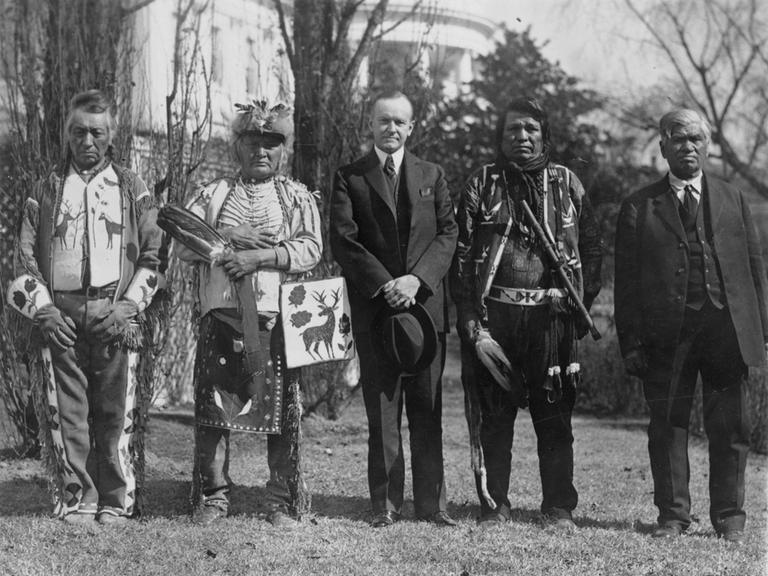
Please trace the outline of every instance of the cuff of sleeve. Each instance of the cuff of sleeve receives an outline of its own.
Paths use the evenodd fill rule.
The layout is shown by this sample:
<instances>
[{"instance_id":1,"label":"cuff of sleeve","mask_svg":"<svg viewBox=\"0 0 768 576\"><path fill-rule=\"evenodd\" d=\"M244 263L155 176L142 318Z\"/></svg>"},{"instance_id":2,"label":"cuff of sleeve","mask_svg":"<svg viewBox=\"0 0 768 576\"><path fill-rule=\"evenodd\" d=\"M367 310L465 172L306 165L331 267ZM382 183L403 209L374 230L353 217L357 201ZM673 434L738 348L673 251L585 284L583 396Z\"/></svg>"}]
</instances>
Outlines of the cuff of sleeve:
<instances>
[{"instance_id":1,"label":"cuff of sleeve","mask_svg":"<svg viewBox=\"0 0 768 576\"><path fill-rule=\"evenodd\" d=\"M290 265L290 258L288 250L283 246L278 246L274 248L276 262L275 267L281 270L285 270L289 269Z\"/></svg>"},{"instance_id":2,"label":"cuff of sleeve","mask_svg":"<svg viewBox=\"0 0 768 576\"><path fill-rule=\"evenodd\" d=\"M135 303L139 312L143 312L151 302L155 294L165 283L165 279L163 275L156 271L145 268L138 268L131 281L122 298L131 301Z\"/></svg>"},{"instance_id":3,"label":"cuff of sleeve","mask_svg":"<svg viewBox=\"0 0 768 576\"><path fill-rule=\"evenodd\" d=\"M7 294L7 302L13 309L30 319L33 319L38 310L47 305L52 304L52 299L48 288L38 279L30 275L26 274L17 278L10 284Z\"/></svg>"}]
</instances>

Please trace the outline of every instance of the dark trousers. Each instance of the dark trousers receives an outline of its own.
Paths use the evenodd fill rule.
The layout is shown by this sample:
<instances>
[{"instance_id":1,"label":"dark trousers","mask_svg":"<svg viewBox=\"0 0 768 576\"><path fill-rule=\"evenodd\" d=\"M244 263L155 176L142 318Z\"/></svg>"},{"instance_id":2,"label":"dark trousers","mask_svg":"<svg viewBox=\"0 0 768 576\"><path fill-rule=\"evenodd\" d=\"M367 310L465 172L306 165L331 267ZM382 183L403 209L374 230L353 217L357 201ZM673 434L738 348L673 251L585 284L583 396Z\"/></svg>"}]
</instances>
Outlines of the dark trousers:
<instances>
[{"instance_id":1,"label":"dark trousers","mask_svg":"<svg viewBox=\"0 0 768 576\"><path fill-rule=\"evenodd\" d=\"M650 351L649 362L670 362L671 354L672 376L665 380L644 380L644 389L649 408L648 446L654 483L654 502L659 510L658 523L663 524L677 524L684 529L690 524L689 463L687 449L690 415L698 374L702 380L704 426L709 444L709 465L710 518L717 533L744 528L746 515L744 511L744 481L750 434L746 380L747 370L740 353L736 334L727 309L718 310L713 305L706 305L701 311L687 310L679 344L662 359L663 351Z\"/></svg>"},{"instance_id":2,"label":"dark trousers","mask_svg":"<svg viewBox=\"0 0 768 576\"><path fill-rule=\"evenodd\" d=\"M368 480L373 513L388 511L402 512L405 470L401 433L402 411L404 402L409 425L415 515L422 518L447 509L443 467L441 412L442 414L442 395L441 380L445 357L445 334L439 334L437 352L434 360L428 368L416 375L401 376L378 358L371 343L369 333L361 333L355 338L360 361L362 387L369 428Z\"/></svg>"},{"instance_id":3,"label":"dark trousers","mask_svg":"<svg viewBox=\"0 0 768 576\"><path fill-rule=\"evenodd\" d=\"M130 443L133 430L126 422L135 405L135 390L129 391L129 352L115 343L109 343L91 336L90 328L96 319L102 317L111 299L89 299L84 295L54 292L54 304L75 322L77 338L74 346L61 352L51 349L59 413L59 428L63 445L63 457L68 465L59 465L67 509L79 501L79 511L91 513L106 510L122 515L132 515L135 495L135 483Z\"/></svg>"},{"instance_id":4,"label":"dark trousers","mask_svg":"<svg viewBox=\"0 0 768 576\"><path fill-rule=\"evenodd\" d=\"M571 344L565 337L555 338L563 372L563 396L557 402L550 402L543 387L550 361L548 346L553 328L563 335L564 327L561 319L553 317L548 306L524 307L488 301L489 329L493 338L500 344L512 364L521 369L529 390L529 408L536 436L542 491L541 512L557 516L567 515L577 506L578 496L573 483L573 439L571 419L575 398L575 388L568 384L564 376ZM517 409L508 393L500 387L480 362L473 358L473 366L480 399L481 417L480 439L485 459L488 491L503 515L508 515L510 509L509 492L511 468L511 453ZM492 511L486 502L476 478L482 514L487 515Z\"/></svg>"},{"instance_id":5,"label":"dark trousers","mask_svg":"<svg viewBox=\"0 0 768 576\"><path fill-rule=\"evenodd\" d=\"M281 434L269 434L267 438L267 457L270 476L267 482L267 506L271 509L284 509L292 513L296 512L301 487L299 469L300 449L298 445L300 420L298 409L299 370L288 370L283 367L283 390L281 426ZM196 429L196 460L199 470L202 493L207 503L215 503L223 507L228 506L230 490L232 483L229 473L230 451L230 429L198 425ZM231 349L233 330L219 320L208 318L202 329L206 333L201 335L199 346L211 346L215 349ZM249 377L244 372L242 363L226 362L228 373L224 376L231 382L241 382ZM265 357L270 357L272 347L275 343L274 334L263 330L260 335L262 348L265 352ZM202 381L203 375L212 372L198 368L196 401L200 403L201 389L213 386L212 382ZM207 354L205 350L198 349L198 362L218 362L216 355ZM222 365L215 374L222 375Z\"/></svg>"}]
</instances>

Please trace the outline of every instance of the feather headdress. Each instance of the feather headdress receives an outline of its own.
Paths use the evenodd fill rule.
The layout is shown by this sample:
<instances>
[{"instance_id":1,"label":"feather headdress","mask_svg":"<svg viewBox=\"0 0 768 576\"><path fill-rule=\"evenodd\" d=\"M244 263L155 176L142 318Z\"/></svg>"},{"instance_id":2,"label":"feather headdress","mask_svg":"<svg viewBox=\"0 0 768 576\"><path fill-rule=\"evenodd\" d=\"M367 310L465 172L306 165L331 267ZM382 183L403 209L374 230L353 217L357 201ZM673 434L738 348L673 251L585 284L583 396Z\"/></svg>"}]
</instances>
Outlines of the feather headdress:
<instances>
[{"instance_id":1,"label":"feather headdress","mask_svg":"<svg viewBox=\"0 0 768 576\"><path fill-rule=\"evenodd\" d=\"M266 99L259 100L255 99L244 104L238 103L234 104L237 113L232 123L232 132L237 137L249 132L254 132L262 134L272 134L281 136L285 142L291 137L293 131L292 114L292 108L284 103L277 103L271 106Z\"/></svg>"}]
</instances>

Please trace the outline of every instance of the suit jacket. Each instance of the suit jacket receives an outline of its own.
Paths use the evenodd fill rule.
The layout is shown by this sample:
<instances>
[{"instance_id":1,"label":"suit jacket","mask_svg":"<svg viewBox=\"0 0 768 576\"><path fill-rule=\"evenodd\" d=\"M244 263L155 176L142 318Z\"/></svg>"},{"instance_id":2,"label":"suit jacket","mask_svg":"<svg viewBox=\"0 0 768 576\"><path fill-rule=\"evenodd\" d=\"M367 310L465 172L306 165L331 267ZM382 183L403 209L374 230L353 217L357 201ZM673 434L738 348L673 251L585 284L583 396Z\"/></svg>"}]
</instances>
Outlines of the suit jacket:
<instances>
[{"instance_id":1,"label":"suit jacket","mask_svg":"<svg viewBox=\"0 0 768 576\"><path fill-rule=\"evenodd\" d=\"M334 257L339 264L348 283L354 332L368 332L372 320L378 310L385 305L384 297L376 292L388 281L407 273L417 276L422 283L416 298L429 312L439 332L448 329L443 279L447 274L455 248L458 230L443 170L437 165L420 159L405 151L400 178L405 180L407 196L401 199L409 202L410 217L407 254L400 254L396 209L392 195L376 154L373 149L369 154L338 170L335 176L330 219L330 243Z\"/></svg>"},{"instance_id":2,"label":"suit jacket","mask_svg":"<svg viewBox=\"0 0 768 576\"><path fill-rule=\"evenodd\" d=\"M667 177L629 196L622 204L618 220L616 241L615 316L622 356L639 347L647 349L674 349L682 327L689 270L688 243L678 212L678 204ZM727 306L737 334L740 351L747 365L760 365L765 359L764 343L768 341L768 325L766 275L758 237L746 199L740 191L719 178L704 175L701 209L704 209L705 227L711 234L710 242L719 265Z\"/></svg>"}]
</instances>

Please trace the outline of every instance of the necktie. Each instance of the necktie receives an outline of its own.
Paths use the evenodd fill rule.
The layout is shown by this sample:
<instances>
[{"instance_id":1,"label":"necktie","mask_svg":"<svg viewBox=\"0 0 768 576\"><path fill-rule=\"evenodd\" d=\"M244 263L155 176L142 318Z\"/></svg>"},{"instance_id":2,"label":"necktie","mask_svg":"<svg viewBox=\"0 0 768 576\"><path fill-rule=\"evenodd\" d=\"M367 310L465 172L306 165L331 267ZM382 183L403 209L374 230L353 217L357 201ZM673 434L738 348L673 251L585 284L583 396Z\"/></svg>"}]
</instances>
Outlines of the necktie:
<instances>
[{"instance_id":1,"label":"necktie","mask_svg":"<svg viewBox=\"0 0 768 576\"><path fill-rule=\"evenodd\" d=\"M684 187L683 208L690 216L695 216L697 211L698 203L694 194L695 188L689 184Z\"/></svg>"},{"instance_id":2,"label":"necktie","mask_svg":"<svg viewBox=\"0 0 768 576\"><path fill-rule=\"evenodd\" d=\"M396 177L396 172L393 158L391 155L387 155L386 160L384 166L384 172L390 181L390 183L393 183Z\"/></svg>"}]
</instances>

